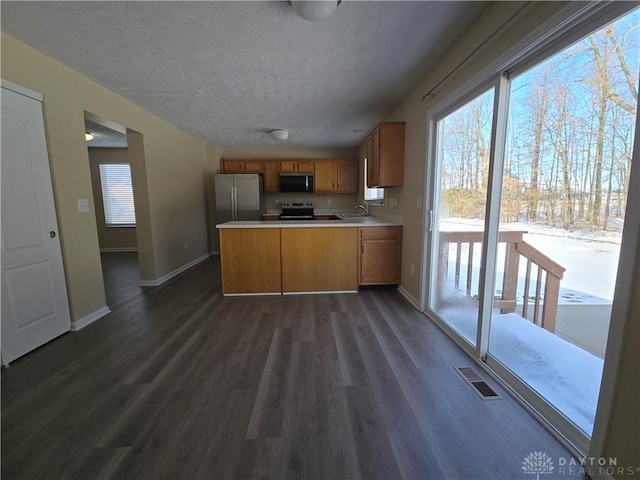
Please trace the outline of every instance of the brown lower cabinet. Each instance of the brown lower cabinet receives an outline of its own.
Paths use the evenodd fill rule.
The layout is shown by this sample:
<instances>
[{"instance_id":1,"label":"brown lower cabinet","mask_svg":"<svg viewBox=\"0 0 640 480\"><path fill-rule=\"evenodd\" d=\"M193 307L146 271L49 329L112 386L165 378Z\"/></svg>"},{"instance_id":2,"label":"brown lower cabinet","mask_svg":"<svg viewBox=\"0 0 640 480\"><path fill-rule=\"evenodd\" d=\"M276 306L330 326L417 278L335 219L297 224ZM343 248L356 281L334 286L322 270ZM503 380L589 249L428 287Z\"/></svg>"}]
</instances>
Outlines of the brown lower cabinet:
<instances>
[{"instance_id":1,"label":"brown lower cabinet","mask_svg":"<svg viewBox=\"0 0 640 480\"><path fill-rule=\"evenodd\" d=\"M391 285L400 283L402 236L402 227L391 226L389 227L376 227L358 228L359 247L359 285Z\"/></svg>"},{"instance_id":2,"label":"brown lower cabinet","mask_svg":"<svg viewBox=\"0 0 640 480\"><path fill-rule=\"evenodd\" d=\"M281 229L282 249L282 293L297 292L354 291L358 289L357 276L357 233L356 228L332 227L312 228L285 228Z\"/></svg>"},{"instance_id":3,"label":"brown lower cabinet","mask_svg":"<svg viewBox=\"0 0 640 480\"><path fill-rule=\"evenodd\" d=\"M281 293L280 228L239 228L237 229L220 229L220 240L222 283L223 294Z\"/></svg>"},{"instance_id":4,"label":"brown lower cabinet","mask_svg":"<svg viewBox=\"0 0 640 480\"><path fill-rule=\"evenodd\" d=\"M220 228L220 244L223 294L286 293L356 291L359 285L373 285L396 284L400 282L401 227L359 227L348 227L241 228Z\"/></svg>"}]
</instances>

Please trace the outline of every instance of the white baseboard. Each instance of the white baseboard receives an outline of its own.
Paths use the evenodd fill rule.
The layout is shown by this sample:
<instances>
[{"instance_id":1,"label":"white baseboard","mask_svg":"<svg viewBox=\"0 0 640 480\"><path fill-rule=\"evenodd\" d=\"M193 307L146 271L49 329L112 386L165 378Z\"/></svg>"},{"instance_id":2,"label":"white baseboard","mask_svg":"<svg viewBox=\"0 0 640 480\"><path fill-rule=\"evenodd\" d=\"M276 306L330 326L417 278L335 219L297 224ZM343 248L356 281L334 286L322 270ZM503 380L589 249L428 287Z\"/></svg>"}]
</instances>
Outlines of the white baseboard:
<instances>
[{"instance_id":1,"label":"white baseboard","mask_svg":"<svg viewBox=\"0 0 640 480\"><path fill-rule=\"evenodd\" d=\"M210 257L211 253L207 253L184 265L165 275L156 280L142 280L139 282L139 286L146 287L150 287L159 286L176 276Z\"/></svg>"},{"instance_id":2,"label":"white baseboard","mask_svg":"<svg viewBox=\"0 0 640 480\"><path fill-rule=\"evenodd\" d=\"M119 252L138 252L138 248L136 247L114 247L110 248L100 248L100 252L102 253Z\"/></svg>"},{"instance_id":3,"label":"white baseboard","mask_svg":"<svg viewBox=\"0 0 640 480\"><path fill-rule=\"evenodd\" d=\"M71 322L70 331L77 331L87 326L108 314L111 312L108 306L107 306L95 311L84 317L74 322Z\"/></svg>"},{"instance_id":4,"label":"white baseboard","mask_svg":"<svg viewBox=\"0 0 640 480\"><path fill-rule=\"evenodd\" d=\"M401 285L399 285L397 291L404 297L409 301L416 310L420 311L420 302L414 297Z\"/></svg>"}]
</instances>

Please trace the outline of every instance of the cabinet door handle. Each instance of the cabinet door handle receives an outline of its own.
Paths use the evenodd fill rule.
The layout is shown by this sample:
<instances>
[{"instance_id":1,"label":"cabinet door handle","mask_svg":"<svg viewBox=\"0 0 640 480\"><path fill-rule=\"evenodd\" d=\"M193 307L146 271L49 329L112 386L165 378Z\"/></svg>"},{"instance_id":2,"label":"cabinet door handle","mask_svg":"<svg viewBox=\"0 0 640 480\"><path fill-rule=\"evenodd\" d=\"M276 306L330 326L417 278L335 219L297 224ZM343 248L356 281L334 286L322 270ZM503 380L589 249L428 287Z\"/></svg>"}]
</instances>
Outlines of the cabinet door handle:
<instances>
[{"instance_id":1,"label":"cabinet door handle","mask_svg":"<svg viewBox=\"0 0 640 480\"><path fill-rule=\"evenodd\" d=\"M361 254L364 254L364 243L362 243L361 246Z\"/></svg>"}]
</instances>

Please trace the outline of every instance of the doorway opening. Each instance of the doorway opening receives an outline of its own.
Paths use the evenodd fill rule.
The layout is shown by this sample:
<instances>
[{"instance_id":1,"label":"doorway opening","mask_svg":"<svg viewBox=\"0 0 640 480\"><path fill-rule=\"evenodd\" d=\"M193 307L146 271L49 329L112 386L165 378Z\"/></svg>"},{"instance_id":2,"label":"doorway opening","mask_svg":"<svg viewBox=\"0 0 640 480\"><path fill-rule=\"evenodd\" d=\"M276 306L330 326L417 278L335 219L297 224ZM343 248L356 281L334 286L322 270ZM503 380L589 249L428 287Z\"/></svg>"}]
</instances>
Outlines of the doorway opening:
<instances>
[{"instance_id":1,"label":"doorway opening","mask_svg":"<svg viewBox=\"0 0 640 480\"><path fill-rule=\"evenodd\" d=\"M104 119L89 112L85 112L85 136L87 144L91 175L94 207L107 305L112 307L139 292L140 274L138 251L136 212L132 176L133 165L130 159L127 137L127 129L119 124Z\"/></svg>"}]
</instances>

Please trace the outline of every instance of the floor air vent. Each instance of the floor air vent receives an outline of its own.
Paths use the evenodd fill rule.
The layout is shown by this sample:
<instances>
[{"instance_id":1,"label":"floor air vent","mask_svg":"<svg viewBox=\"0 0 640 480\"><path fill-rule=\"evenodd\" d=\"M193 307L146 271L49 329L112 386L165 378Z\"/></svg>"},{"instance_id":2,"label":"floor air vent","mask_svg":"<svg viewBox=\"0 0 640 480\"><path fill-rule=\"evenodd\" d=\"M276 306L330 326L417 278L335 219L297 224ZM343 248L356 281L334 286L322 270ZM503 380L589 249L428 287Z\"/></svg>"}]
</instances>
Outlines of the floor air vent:
<instances>
[{"instance_id":1,"label":"floor air vent","mask_svg":"<svg viewBox=\"0 0 640 480\"><path fill-rule=\"evenodd\" d=\"M502 397L495 392L477 373L472 367L454 367L463 378L483 400L493 400L502 399Z\"/></svg>"}]
</instances>

